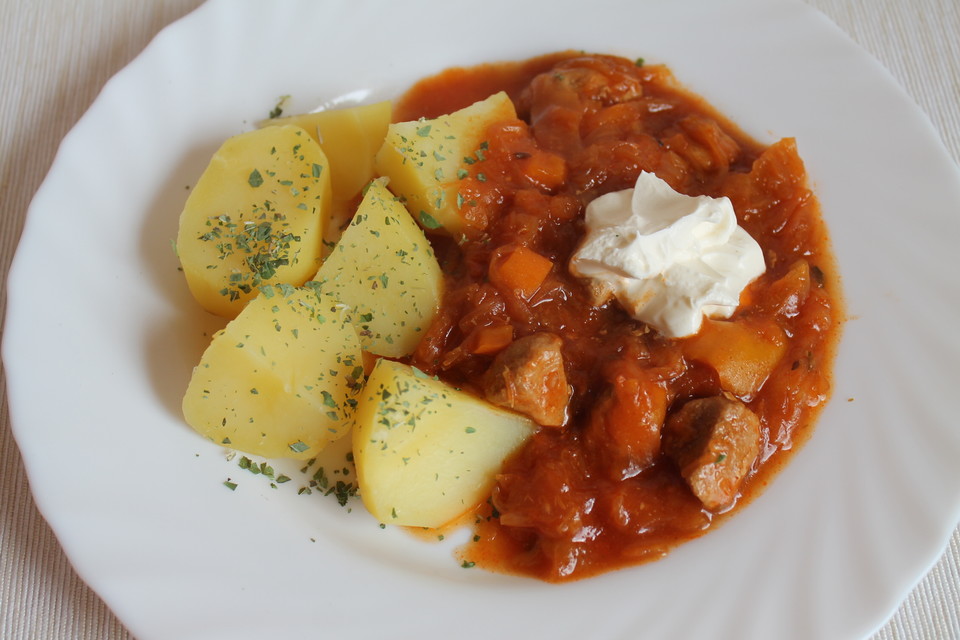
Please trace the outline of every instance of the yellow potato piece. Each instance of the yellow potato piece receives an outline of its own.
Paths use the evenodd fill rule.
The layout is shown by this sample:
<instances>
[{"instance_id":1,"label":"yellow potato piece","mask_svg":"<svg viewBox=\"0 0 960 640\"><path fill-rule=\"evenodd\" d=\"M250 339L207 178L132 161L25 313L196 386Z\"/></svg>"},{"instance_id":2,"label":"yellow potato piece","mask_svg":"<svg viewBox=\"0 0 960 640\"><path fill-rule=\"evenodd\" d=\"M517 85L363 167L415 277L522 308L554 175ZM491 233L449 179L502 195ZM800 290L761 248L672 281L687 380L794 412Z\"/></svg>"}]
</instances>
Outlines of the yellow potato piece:
<instances>
[{"instance_id":1,"label":"yellow potato piece","mask_svg":"<svg viewBox=\"0 0 960 640\"><path fill-rule=\"evenodd\" d=\"M392 102L384 101L378 103L290 116L266 121L266 125L292 124L302 128L312 135L320 145L330 162L332 193L335 201L351 200L374 176L374 157L382 144L392 116Z\"/></svg>"},{"instance_id":2,"label":"yellow potato piece","mask_svg":"<svg viewBox=\"0 0 960 640\"><path fill-rule=\"evenodd\" d=\"M226 141L216 153L191 193L180 217L177 250L190 290L199 303L208 311L229 318L235 317L262 285L284 283L300 286L315 274L320 265L323 234L330 206L330 173L325 155L309 134L299 127L283 126L266 128L241 134Z\"/></svg>"},{"instance_id":3,"label":"yellow potato piece","mask_svg":"<svg viewBox=\"0 0 960 640\"><path fill-rule=\"evenodd\" d=\"M352 436L354 456L362 499L369 512L382 523L424 527L438 527L450 522L478 504L488 496L503 461L520 447L537 427L527 418L495 407L466 393L459 391L408 366L390 360L380 360L369 377L359 402Z\"/></svg>"},{"instance_id":4,"label":"yellow potato piece","mask_svg":"<svg viewBox=\"0 0 960 640\"><path fill-rule=\"evenodd\" d=\"M387 357L400 357L412 353L437 313L442 294L443 280L441 269L424 234L403 206L387 189L382 178L371 183L351 223L316 275L324 293L331 295L350 309L351 317L360 334L364 350Z\"/></svg>"},{"instance_id":5,"label":"yellow potato piece","mask_svg":"<svg viewBox=\"0 0 960 640\"><path fill-rule=\"evenodd\" d=\"M682 341L684 354L688 359L702 362L712 367L717 372L722 388L747 402L753 399L784 355L787 349L787 339L782 329L774 321L760 318L738 322L715 320L706 318L698 334Z\"/></svg>"},{"instance_id":6,"label":"yellow potato piece","mask_svg":"<svg viewBox=\"0 0 960 640\"><path fill-rule=\"evenodd\" d=\"M489 125L516 118L515 107L505 92L500 92L465 108L436 119L412 121L391 124L382 147L377 153L375 167L379 175L390 177L390 189L404 200L409 211L427 229L442 229L453 235L460 235L465 225L458 200L459 182L468 159L477 161Z\"/></svg>"},{"instance_id":7,"label":"yellow potato piece","mask_svg":"<svg viewBox=\"0 0 960 640\"><path fill-rule=\"evenodd\" d=\"M361 349L356 331L314 286L301 287L267 287L223 330L216 334L194 371L183 401L184 416L189 425L218 444L268 458L284 457L311 458L328 443L346 434L350 428L363 376Z\"/></svg>"}]
</instances>

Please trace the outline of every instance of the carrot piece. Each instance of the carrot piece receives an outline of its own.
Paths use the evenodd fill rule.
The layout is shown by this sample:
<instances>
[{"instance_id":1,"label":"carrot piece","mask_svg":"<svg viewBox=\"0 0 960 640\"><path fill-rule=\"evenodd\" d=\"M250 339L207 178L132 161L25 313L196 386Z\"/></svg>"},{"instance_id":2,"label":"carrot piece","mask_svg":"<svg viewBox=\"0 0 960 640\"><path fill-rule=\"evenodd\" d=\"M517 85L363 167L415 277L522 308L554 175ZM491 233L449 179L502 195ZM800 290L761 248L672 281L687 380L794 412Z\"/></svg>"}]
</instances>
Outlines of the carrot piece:
<instances>
[{"instance_id":1,"label":"carrot piece","mask_svg":"<svg viewBox=\"0 0 960 640\"><path fill-rule=\"evenodd\" d=\"M486 355L496 353L500 351L511 343L513 339L513 326L505 324L494 325L479 327L473 330L464 342L464 345L467 350L474 354Z\"/></svg>"},{"instance_id":2,"label":"carrot piece","mask_svg":"<svg viewBox=\"0 0 960 640\"><path fill-rule=\"evenodd\" d=\"M561 157L552 153L540 151L520 160L519 167L524 177L535 187L551 193L559 188L567 179L567 169L565 160Z\"/></svg>"},{"instance_id":3,"label":"carrot piece","mask_svg":"<svg viewBox=\"0 0 960 640\"><path fill-rule=\"evenodd\" d=\"M517 292L525 299L533 295L541 285L553 267L551 260L522 245L506 245L497 249L491 257L488 272L489 280L496 286L504 291Z\"/></svg>"}]
</instances>

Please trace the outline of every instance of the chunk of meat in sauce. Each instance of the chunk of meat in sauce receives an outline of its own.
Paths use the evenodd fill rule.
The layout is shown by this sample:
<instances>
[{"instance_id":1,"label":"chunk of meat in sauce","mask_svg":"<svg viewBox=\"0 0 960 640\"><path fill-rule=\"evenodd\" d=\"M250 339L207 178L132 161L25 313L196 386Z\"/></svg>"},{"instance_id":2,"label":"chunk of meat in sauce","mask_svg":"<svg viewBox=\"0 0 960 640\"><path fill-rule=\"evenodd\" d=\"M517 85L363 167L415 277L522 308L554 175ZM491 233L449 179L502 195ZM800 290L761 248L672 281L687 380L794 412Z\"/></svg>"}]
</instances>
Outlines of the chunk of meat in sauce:
<instances>
[{"instance_id":1,"label":"chunk of meat in sauce","mask_svg":"<svg viewBox=\"0 0 960 640\"><path fill-rule=\"evenodd\" d=\"M721 395L688 401L681 409L670 416L665 425L662 445L665 453L677 463L681 473L693 492L709 510L717 510L730 505L736 496L741 484L751 469L760 452L761 440L759 418L742 402Z\"/></svg>"},{"instance_id":2,"label":"chunk of meat in sauce","mask_svg":"<svg viewBox=\"0 0 960 640\"><path fill-rule=\"evenodd\" d=\"M536 333L516 340L497 355L484 377L483 384L486 398L495 404L521 412L531 417L538 423L545 426L562 426L566 420L571 391L567 381L561 349L564 341L558 336L550 333Z\"/></svg>"},{"instance_id":3,"label":"chunk of meat in sauce","mask_svg":"<svg viewBox=\"0 0 960 640\"><path fill-rule=\"evenodd\" d=\"M569 154L582 148L579 130L581 121L585 115L622 102L633 100L643 95L643 86L634 66L626 60L604 56L585 56L563 61L550 70L535 77L519 99L518 112L527 115L537 134L537 140L542 149Z\"/></svg>"},{"instance_id":4,"label":"chunk of meat in sauce","mask_svg":"<svg viewBox=\"0 0 960 640\"><path fill-rule=\"evenodd\" d=\"M582 102L589 100L596 103L596 108L607 106L635 99L643 95L643 85L637 74L635 65L624 59L610 56L597 55L574 57L558 63L550 70L535 77L520 99L520 112L528 111L533 122L543 110L561 106L582 111Z\"/></svg>"}]
</instances>

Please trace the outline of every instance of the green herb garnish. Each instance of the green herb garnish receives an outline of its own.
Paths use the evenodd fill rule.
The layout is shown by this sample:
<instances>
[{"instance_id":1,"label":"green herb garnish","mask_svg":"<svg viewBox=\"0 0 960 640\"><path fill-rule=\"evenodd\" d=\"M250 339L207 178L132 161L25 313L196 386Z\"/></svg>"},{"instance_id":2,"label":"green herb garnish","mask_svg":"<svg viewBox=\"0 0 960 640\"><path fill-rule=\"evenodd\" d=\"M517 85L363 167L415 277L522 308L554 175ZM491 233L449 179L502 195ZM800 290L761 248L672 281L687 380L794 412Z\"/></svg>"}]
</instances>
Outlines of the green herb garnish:
<instances>
[{"instance_id":1,"label":"green herb garnish","mask_svg":"<svg viewBox=\"0 0 960 640\"><path fill-rule=\"evenodd\" d=\"M421 210L419 213L420 222L424 225L423 226L429 229L436 229L442 226L437 220L425 211Z\"/></svg>"},{"instance_id":2,"label":"green herb garnish","mask_svg":"<svg viewBox=\"0 0 960 640\"><path fill-rule=\"evenodd\" d=\"M309 445L306 444L301 441L297 441L297 442L290 444L289 448L296 453L301 453L309 449Z\"/></svg>"}]
</instances>

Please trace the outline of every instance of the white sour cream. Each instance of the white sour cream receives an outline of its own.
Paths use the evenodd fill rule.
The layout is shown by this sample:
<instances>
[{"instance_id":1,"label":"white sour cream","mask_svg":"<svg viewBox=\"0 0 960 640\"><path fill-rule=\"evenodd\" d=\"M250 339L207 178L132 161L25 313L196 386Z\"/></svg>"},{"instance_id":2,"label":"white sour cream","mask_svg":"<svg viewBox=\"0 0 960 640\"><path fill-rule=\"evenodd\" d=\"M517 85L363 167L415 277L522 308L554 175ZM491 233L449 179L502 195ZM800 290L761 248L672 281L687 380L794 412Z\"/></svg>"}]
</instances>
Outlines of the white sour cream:
<instances>
[{"instance_id":1,"label":"white sour cream","mask_svg":"<svg viewBox=\"0 0 960 640\"><path fill-rule=\"evenodd\" d=\"M613 295L628 313L669 337L683 337L698 333L704 315L716 318L728 318L736 310L742 290L765 271L763 253L758 243L738 224L729 198L693 197L680 194L652 173L642 172L633 188L607 194L588 204L585 218L586 236L568 266L574 275L591 279L598 304Z\"/></svg>"}]
</instances>

